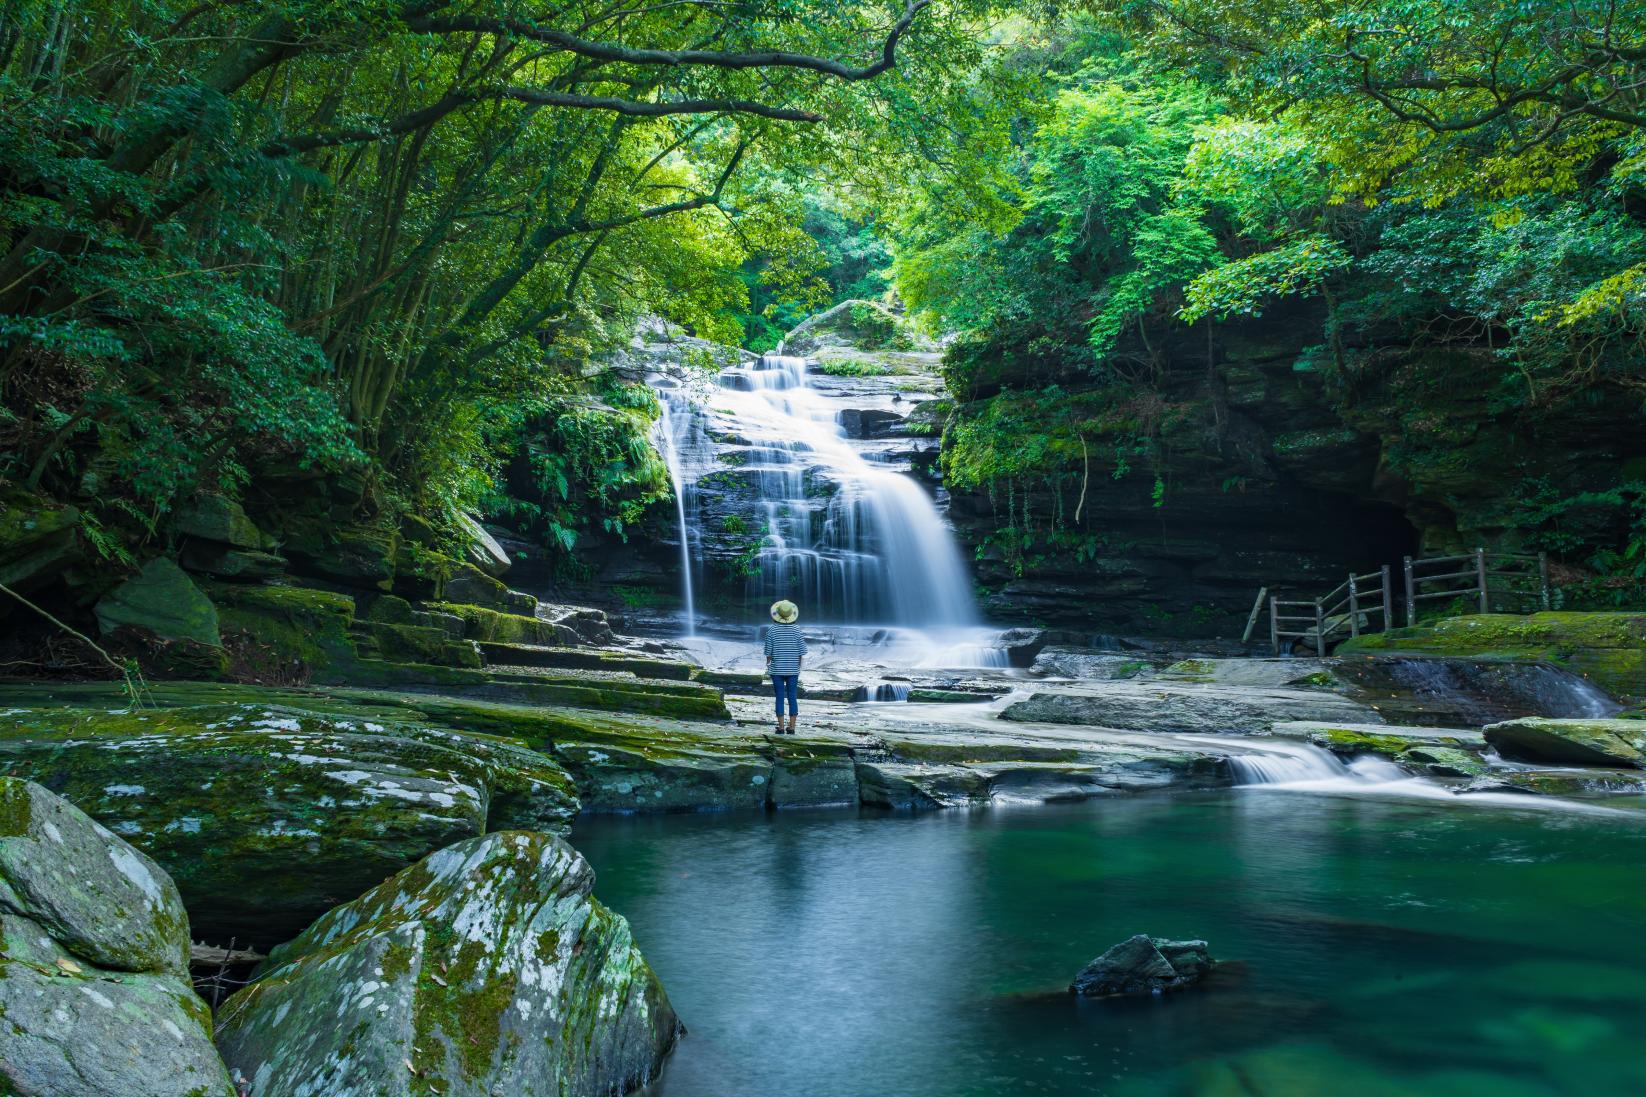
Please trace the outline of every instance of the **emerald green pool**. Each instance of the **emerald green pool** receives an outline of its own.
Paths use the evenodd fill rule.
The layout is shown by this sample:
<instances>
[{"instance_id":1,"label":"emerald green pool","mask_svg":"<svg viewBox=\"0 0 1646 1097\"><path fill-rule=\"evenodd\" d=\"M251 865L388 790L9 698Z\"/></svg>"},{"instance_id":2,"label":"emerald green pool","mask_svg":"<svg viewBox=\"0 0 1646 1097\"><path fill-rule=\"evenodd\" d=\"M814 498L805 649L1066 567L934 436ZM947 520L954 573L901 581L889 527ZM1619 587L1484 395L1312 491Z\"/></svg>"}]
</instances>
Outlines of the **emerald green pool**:
<instances>
[{"instance_id":1,"label":"emerald green pool","mask_svg":"<svg viewBox=\"0 0 1646 1097\"><path fill-rule=\"evenodd\" d=\"M573 839L598 870L597 896L626 916L690 1031L649 1094L662 1097L1074 1094L1312 1097L1646 1095L1646 816L1242 789L1216 794L1138 797L1077 805L906 815L831 812L583 820ZM1072 973L1107 946L1133 933L1206 938L1226 966L1202 989L1137 1003L1078 1001L1063 992Z\"/></svg>"}]
</instances>

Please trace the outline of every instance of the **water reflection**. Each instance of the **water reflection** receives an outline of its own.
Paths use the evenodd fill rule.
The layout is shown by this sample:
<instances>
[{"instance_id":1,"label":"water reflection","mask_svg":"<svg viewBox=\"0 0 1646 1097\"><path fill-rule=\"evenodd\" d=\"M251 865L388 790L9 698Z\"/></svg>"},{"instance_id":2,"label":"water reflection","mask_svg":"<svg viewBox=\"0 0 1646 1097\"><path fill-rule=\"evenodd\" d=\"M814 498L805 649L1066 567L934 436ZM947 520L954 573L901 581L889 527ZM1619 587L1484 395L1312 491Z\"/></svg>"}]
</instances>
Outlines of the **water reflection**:
<instances>
[{"instance_id":1,"label":"water reflection","mask_svg":"<svg viewBox=\"0 0 1646 1097\"><path fill-rule=\"evenodd\" d=\"M1646 1092L1646 1068L1628 1038L1646 1019L1646 969L1635 945L1646 926L1646 895L1638 882L1646 830L1637 820L1491 810L1447 813L1432 806L1251 792L1116 800L1093 805L903 816L786 813L775 816L588 820L574 838L601 872L597 895L627 916L690 1030L652 1097L878 1094L1370 1094L1631 1094ZM1206 937L1230 964L1205 991L1138 1003L1075 1002L1061 992L1069 976L1096 952L1133 932Z\"/></svg>"}]
</instances>

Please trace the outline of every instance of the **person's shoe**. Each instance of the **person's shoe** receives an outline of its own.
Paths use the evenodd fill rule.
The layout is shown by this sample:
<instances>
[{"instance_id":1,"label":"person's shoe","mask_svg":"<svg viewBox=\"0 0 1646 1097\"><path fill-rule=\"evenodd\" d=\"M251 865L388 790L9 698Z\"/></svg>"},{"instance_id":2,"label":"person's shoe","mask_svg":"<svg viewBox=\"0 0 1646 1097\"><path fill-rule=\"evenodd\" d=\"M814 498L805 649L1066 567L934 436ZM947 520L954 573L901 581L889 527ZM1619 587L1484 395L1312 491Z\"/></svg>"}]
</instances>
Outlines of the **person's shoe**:
<instances>
[{"instance_id":1,"label":"person's shoe","mask_svg":"<svg viewBox=\"0 0 1646 1097\"><path fill-rule=\"evenodd\" d=\"M790 736L796 734L796 725L797 717L791 717L788 724L787 731Z\"/></svg>"}]
</instances>

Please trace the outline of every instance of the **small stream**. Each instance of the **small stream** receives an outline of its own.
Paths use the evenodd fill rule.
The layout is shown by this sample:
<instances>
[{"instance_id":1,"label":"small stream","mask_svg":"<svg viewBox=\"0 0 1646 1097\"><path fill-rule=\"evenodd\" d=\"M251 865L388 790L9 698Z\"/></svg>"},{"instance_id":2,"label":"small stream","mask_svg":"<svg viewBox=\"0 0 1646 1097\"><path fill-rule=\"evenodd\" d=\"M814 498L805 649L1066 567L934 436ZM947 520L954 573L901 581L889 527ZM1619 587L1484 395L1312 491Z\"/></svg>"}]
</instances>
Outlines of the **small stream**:
<instances>
[{"instance_id":1,"label":"small stream","mask_svg":"<svg viewBox=\"0 0 1646 1097\"><path fill-rule=\"evenodd\" d=\"M1193 795L1140 796L1076 805L912 815L818 813L582 819L573 838L599 871L599 897L626 916L690 1030L648 1097L1095 1095L1166 1097L1622 1097L1646 1092L1646 1065L1636 1038L1646 1021L1646 887L1646 816L1515 809L1472 802L1304 795L1263 787ZM1110 1003L1071 1000L1062 988L1084 961L1135 932L1204 937L1229 964L1206 988L1154 1001Z\"/></svg>"}]
</instances>

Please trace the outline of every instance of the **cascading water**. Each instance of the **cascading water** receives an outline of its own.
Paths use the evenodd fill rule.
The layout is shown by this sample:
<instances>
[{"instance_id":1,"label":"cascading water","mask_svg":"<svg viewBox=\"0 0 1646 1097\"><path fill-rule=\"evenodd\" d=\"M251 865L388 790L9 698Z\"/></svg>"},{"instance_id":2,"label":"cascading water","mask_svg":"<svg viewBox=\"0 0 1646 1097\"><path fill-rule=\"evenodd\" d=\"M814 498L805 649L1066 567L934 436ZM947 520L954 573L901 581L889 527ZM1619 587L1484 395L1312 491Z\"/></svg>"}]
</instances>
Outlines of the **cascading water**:
<instances>
[{"instance_id":1,"label":"cascading water","mask_svg":"<svg viewBox=\"0 0 1646 1097\"><path fill-rule=\"evenodd\" d=\"M721 371L714 387L698 395L679 385L660 381L658 391L665 408L656 439L675 483L682 557L682 580L691 616L694 581L707 582L697 568L706 556L717 558L720 572L741 572L745 610L782 597L799 602L809 622L939 633L950 644L961 645L960 630L978 630L979 620L969 575L957 545L931 497L913 479L886 463L871 460L848 439L838 420L839 404L808 383L805 358L771 354ZM993 662L980 638L973 635L968 663Z\"/></svg>"},{"instance_id":2,"label":"cascading water","mask_svg":"<svg viewBox=\"0 0 1646 1097\"><path fill-rule=\"evenodd\" d=\"M666 402L657 424L657 447L664 457L671 476L680 540L681 571L685 620L684 624L686 636L695 636L696 618L691 548L686 517L684 485L680 473L681 464L676 438L676 415Z\"/></svg>"}]
</instances>

